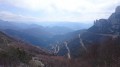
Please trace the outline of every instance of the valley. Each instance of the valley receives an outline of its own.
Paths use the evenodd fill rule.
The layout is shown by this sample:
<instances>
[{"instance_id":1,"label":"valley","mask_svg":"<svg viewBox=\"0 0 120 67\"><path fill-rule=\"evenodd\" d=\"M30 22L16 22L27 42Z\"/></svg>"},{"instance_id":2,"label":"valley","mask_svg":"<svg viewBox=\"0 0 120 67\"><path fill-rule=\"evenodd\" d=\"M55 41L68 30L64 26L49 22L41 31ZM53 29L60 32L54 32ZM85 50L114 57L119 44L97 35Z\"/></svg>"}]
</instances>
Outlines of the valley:
<instances>
[{"instance_id":1,"label":"valley","mask_svg":"<svg viewBox=\"0 0 120 67\"><path fill-rule=\"evenodd\" d=\"M77 24L69 23L65 23L61 24L62 26L58 25L60 24L59 22L57 27L55 23L54 25L56 26L43 26L38 24L32 24L18 23L2 20L0 20L0 67L120 67L120 6L118 6L115 11L108 19L103 19L95 20L93 25L90 26L92 27L88 27L87 24L84 29L81 25L83 25L79 23L77 27L74 26Z\"/></svg>"}]
</instances>

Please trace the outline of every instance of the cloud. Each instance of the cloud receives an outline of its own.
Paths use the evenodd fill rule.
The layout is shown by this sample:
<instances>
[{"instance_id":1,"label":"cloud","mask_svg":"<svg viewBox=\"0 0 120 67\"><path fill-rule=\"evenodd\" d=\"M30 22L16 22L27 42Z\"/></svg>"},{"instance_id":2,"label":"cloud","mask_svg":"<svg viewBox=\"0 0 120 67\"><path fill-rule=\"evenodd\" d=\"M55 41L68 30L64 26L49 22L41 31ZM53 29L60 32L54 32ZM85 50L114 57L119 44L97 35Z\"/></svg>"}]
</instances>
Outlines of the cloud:
<instances>
[{"instance_id":1,"label":"cloud","mask_svg":"<svg viewBox=\"0 0 120 67\"><path fill-rule=\"evenodd\" d=\"M30 22L35 21L40 21L40 18L27 16L19 15L17 15L13 13L5 11L0 11L0 17L2 20L13 21L25 22L24 21Z\"/></svg>"},{"instance_id":2,"label":"cloud","mask_svg":"<svg viewBox=\"0 0 120 67\"><path fill-rule=\"evenodd\" d=\"M31 15L31 16L18 15L13 13L12 14L12 18L10 12L4 13L7 14L3 16L6 16L6 19L13 20L17 20L15 21L19 20L17 18L22 19L20 20L26 21L30 18L34 19L32 20L41 21L70 21L81 22L85 22L94 21L96 19L104 18L108 18L112 12L114 12L116 5L117 7L120 3L120 0L0 0L0 4L9 5L14 7L21 8L25 10L27 10L35 12L37 11L36 15L40 11L44 11L44 14L45 16L36 17ZM7 16L8 14L8 18Z\"/></svg>"},{"instance_id":3,"label":"cloud","mask_svg":"<svg viewBox=\"0 0 120 67\"><path fill-rule=\"evenodd\" d=\"M107 1L103 0L96 0L98 1L94 0L1 0L2 2L0 3L4 3L12 5L17 7L33 10L42 10L40 9L49 10L54 10L54 7L59 10L63 10L74 11L78 11L82 9L88 10L91 9L97 9L112 6L110 5L115 5L120 2L119 0L105 0Z\"/></svg>"}]
</instances>

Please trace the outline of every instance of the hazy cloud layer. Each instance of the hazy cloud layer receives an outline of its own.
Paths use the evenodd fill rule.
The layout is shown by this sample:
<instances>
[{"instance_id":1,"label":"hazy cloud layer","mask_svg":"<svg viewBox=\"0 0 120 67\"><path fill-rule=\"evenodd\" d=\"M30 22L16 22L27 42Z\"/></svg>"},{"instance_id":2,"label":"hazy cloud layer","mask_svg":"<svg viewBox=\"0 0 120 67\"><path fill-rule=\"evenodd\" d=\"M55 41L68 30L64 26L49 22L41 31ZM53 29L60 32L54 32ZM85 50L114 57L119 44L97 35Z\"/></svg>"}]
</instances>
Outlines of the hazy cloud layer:
<instances>
[{"instance_id":1,"label":"hazy cloud layer","mask_svg":"<svg viewBox=\"0 0 120 67\"><path fill-rule=\"evenodd\" d=\"M6 10L0 10L0 18L5 20L16 21L65 21L82 22L90 22L95 20L96 19L104 18L108 18L109 15L113 12L114 12L115 7L119 5L120 4L120 0L0 0L0 8L7 8L5 7L4 6L4 5L13 7L13 9L17 9L13 12L11 12L9 8ZM19 9L24 10L24 13L28 13L28 11L30 11L37 15L38 14L43 14L39 16L32 15L34 14L29 13L29 15L25 15L20 13L18 14L16 13L20 10L16 10Z\"/></svg>"}]
</instances>

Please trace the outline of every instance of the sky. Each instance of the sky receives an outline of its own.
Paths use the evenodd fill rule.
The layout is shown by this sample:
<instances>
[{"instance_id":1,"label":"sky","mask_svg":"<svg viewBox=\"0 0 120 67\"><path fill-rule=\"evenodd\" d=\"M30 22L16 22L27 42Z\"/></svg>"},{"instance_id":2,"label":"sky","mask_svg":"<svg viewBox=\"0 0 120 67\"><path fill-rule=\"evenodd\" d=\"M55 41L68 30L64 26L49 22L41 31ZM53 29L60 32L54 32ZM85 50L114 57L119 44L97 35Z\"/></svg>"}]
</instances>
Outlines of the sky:
<instances>
[{"instance_id":1,"label":"sky","mask_svg":"<svg viewBox=\"0 0 120 67\"><path fill-rule=\"evenodd\" d=\"M120 0L0 0L0 19L8 21L23 22L72 22L89 23L94 21L94 20L103 18L107 19L111 14L112 13L115 11L116 6L120 5Z\"/></svg>"}]
</instances>

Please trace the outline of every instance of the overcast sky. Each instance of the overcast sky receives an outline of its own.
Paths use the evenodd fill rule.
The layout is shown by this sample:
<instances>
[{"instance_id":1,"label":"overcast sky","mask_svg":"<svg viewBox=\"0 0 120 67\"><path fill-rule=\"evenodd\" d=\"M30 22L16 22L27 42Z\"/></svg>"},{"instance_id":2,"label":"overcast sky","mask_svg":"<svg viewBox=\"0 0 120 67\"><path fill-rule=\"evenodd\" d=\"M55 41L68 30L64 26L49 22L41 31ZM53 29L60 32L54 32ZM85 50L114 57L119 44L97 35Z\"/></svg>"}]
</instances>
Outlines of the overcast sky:
<instances>
[{"instance_id":1,"label":"overcast sky","mask_svg":"<svg viewBox=\"0 0 120 67\"><path fill-rule=\"evenodd\" d=\"M120 0L0 0L0 19L6 20L9 21L20 21L27 22L31 21L32 23L32 21L39 22L47 21L48 22L59 22L63 21L72 22L82 22L87 23L92 22L97 19L104 18L106 19L107 18L114 12L116 6L120 5Z\"/></svg>"}]
</instances>

